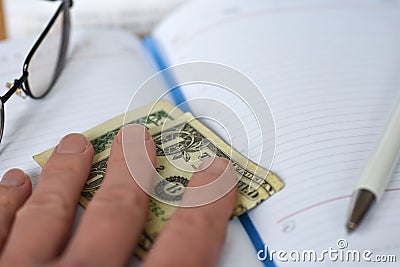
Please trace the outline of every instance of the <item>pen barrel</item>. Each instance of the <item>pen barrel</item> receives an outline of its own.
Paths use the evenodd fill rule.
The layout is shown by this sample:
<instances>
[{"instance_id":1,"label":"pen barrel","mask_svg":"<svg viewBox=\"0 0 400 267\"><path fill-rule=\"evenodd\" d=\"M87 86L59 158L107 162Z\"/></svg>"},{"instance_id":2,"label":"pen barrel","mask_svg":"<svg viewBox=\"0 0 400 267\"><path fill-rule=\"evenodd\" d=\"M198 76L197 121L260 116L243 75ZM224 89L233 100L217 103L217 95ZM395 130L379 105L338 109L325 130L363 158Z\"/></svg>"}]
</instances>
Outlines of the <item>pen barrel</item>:
<instances>
[{"instance_id":1,"label":"pen barrel","mask_svg":"<svg viewBox=\"0 0 400 267\"><path fill-rule=\"evenodd\" d=\"M387 185L399 159L400 151L400 101L398 101L396 106L374 150L369 157L366 166L363 171L358 182L357 189L366 189L373 193L379 201Z\"/></svg>"}]
</instances>

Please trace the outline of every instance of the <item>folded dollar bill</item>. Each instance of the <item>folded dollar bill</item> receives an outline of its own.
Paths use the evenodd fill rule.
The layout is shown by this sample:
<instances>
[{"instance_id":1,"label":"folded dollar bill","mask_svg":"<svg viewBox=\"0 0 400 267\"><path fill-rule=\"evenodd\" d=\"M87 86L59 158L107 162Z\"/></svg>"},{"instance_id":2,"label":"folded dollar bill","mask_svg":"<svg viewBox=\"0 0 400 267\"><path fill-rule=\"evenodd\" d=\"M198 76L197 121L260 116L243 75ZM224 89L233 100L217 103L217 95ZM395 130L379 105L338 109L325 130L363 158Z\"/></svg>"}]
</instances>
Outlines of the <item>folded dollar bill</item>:
<instances>
[{"instance_id":1,"label":"folded dollar bill","mask_svg":"<svg viewBox=\"0 0 400 267\"><path fill-rule=\"evenodd\" d=\"M153 105L146 106L119 116L91 129L84 133L93 145L95 153L91 170L87 181L81 194L80 203L83 207L87 206L102 183L106 169L112 141L124 123L129 124L135 123L147 126L156 144L156 169L158 173L166 182L159 182L154 185L154 190L150 202L148 217L136 253L141 259L150 248L164 224L170 218L180 201L180 197L191 177L204 159L217 156L229 159L233 165L238 177L238 196L236 205L233 211L233 216L238 216L253 208L263 201L283 188L284 184L277 175L251 161L236 151L203 124L197 120L189 113L184 113L168 101L163 100ZM34 158L42 167L51 154L54 147L35 156ZM172 183L184 189L178 195L176 190L171 191L167 188ZM177 201L175 205L170 201Z\"/></svg>"}]
</instances>

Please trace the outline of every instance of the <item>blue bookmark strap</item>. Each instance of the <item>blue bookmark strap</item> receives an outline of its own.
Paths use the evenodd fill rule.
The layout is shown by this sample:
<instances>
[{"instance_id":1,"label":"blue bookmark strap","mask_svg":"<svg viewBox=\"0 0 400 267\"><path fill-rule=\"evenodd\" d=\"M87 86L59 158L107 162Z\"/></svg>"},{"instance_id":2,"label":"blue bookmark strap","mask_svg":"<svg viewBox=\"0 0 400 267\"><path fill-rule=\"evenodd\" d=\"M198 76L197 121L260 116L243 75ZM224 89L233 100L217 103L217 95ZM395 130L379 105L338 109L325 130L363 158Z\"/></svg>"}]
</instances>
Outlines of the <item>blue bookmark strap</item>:
<instances>
[{"instance_id":1,"label":"blue bookmark strap","mask_svg":"<svg viewBox=\"0 0 400 267\"><path fill-rule=\"evenodd\" d=\"M179 106L179 108L185 112L191 112L187 104L186 105L186 100L183 94L181 88L177 84L176 80L169 71L164 71L163 74L165 80L169 88L175 102L175 104ZM168 67L158 51L157 47L152 37L148 36L143 39L143 43L145 47L149 50L158 67L160 71L167 69Z\"/></svg>"},{"instance_id":2,"label":"blue bookmark strap","mask_svg":"<svg viewBox=\"0 0 400 267\"><path fill-rule=\"evenodd\" d=\"M265 244L259 234L248 214L244 213L243 215L239 216L239 219L257 252L265 247ZM172 88L171 93L176 105L179 105L179 108L186 112L190 112L190 107L186 104L186 100L183 93L181 89L177 84L174 78L170 72L164 71L163 75L168 86ZM151 36L148 36L143 39L143 43L146 49L150 52L158 67L160 71L164 70L168 67L166 63L161 56L158 49L156 44ZM269 256L263 263L265 267L276 267L276 265L270 260ZM257 256L255 253L255 257Z\"/></svg>"},{"instance_id":3,"label":"blue bookmark strap","mask_svg":"<svg viewBox=\"0 0 400 267\"><path fill-rule=\"evenodd\" d=\"M262 239L247 212L238 217L240 221L251 241L253 245L253 246L257 252L265 249L265 244ZM267 267L276 267L276 266L273 261L272 262L268 254L267 260L263 261L264 266ZM264 253L269 253L266 251L264 251Z\"/></svg>"}]
</instances>

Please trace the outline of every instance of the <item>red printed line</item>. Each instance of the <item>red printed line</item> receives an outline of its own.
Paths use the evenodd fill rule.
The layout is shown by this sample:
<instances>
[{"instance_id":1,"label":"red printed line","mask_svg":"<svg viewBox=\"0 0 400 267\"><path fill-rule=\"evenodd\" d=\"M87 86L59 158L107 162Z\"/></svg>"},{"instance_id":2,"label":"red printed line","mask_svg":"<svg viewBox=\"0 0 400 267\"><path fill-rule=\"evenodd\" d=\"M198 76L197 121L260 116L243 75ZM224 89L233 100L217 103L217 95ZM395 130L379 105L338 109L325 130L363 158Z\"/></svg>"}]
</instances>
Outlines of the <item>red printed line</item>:
<instances>
[{"instance_id":1,"label":"red printed line","mask_svg":"<svg viewBox=\"0 0 400 267\"><path fill-rule=\"evenodd\" d=\"M287 215L277 221L276 223L279 224L288 219L304 212L320 206L326 204L351 197L351 195L344 195L342 196L341 196L325 200L311 205L303 208ZM389 192L400 191L400 188L393 188L389 189L386 189L385 192Z\"/></svg>"},{"instance_id":2,"label":"red printed line","mask_svg":"<svg viewBox=\"0 0 400 267\"><path fill-rule=\"evenodd\" d=\"M400 188L392 188L390 189L386 189L385 192L391 192L396 191L400 191Z\"/></svg>"},{"instance_id":3,"label":"red printed line","mask_svg":"<svg viewBox=\"0 0 400 267\"><path fill-rule=\"evenodd\" d=\"M178 50L185 46L187 42L190 42L197 37L214 29L223 25L228 24L242 20L259 16L271 15L275 15L279 13L286 13L302 11L308 11L321 10L325 8L336 9L343 9L378 8L387 9L395 7L398 8L398 5L374 4L376 3L368 4L350 3L344 4L318 5L302 6L293 6L274 8L270 8L262 10L245 13L236 16L232 16L225 18L219 20L203 27L192 33L185 36L176 43L174 44L174 48Z\"/></svg>"}]
</instances>

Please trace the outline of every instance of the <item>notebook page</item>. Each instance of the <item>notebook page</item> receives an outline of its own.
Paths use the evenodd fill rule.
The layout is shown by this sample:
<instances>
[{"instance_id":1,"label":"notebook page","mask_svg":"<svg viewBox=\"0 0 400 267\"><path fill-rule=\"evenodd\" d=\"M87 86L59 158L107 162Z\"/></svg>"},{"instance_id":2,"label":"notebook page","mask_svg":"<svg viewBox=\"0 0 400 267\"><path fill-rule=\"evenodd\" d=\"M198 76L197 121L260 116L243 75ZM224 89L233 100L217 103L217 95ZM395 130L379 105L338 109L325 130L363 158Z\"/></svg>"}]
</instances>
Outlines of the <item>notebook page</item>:
<instances>
[{"instance_id":1,"label":"notebook page","mask_svg":"<svg viewBox=\"0 0 400 267\"><path fill-rule=\"evenodd\" d=\"M5 131L0 147L0 171L1 175L11 168L21 168L29 174L35 185L41 169L31 157L57 144L64 135L73 132L82 132L120 114L124 113L136 89L156 70L138 39L131 35L121 31L98 30L77 31L71 43L70 58L61 76L52 90L46 97L40 100L24 99L14 95L5 105ZM20 76L23 60L34 40L19 41L21 40L0 43L0 85ZM155 89L153 93L159 95L165 90L160 82L160 87ZM149 98L143 100L143 106L152 99L150 91Z\"/></svg>"},{"instance_id":2,"label":"notebook page","mask_svg":"<svg viewBox=\"0 0 400 267\"><path fill-rule=\"evenodd\" d=\"M184 0L166 0L162 1L142 0L135 1L125 0L115 0L110 2L102 1L101 6L97 0L87 0L85 1L74 1L73 6L70 11L73 21L74 29L92 27L99 27L102 29L124 29L133 33L145 35L152 29L154 25L175 7L181 4ZM3 0L5 14L13 14L6 17L7 33L10 38L15 38L24 37L28 35L35 35L39 33L58 7L58 2L22 0L17 1L7 0Z\"/></svg>"},{"instance_id":3,"label":"notebook page","mask_svg":"<svg viewBox=\"0 0 400 267\"><path fill-rule=\"evenodd\" d=\"M119 31L99 30L77 32L72 44L71 57L62 75L53 89L43 100L24 99L14 96L6 104L6 110L5 132L0 147L0 167L1 177L9 168L21 168L32 178L32 182L36 185L41 169L37 163L33 161L32 156L44 150L57 144L64 135L73 132L82 132L117 115L125 112L131 98L137 88L157 70L150 57L136 38ZM19 77L23 59L32 44L33 40L22 41L0 42L0 85ZM247 248L251 248L251 242L243 244L236 241L248 239L236 218L229 224L224 248L225 254L229 256L233 252L242 252ZM160 80L160 87L142 98L142 105L146 105L165 92L164 84ZM221 266L230 266L229 261L232 257L221 257ZM84 211L82 207L78 206L75 227ZM133 256L129 266L139 266L140 262Z\"/></svg>"},{"instance_id":4,"label":"notebook page","mask_svg":"<svg viewBox=\"0 0 400 267\"><path fill-rule=\"evenodd\" d=\"M270 104L276 125L276 153L272 168L287 184L282 191L249 213L270 250L294 250L315 249L318 253L330 247L337 249L336 243L339 238L346 238L349 249L370 250L376 254L394 254L400 257L400 232L396 229L400 222L400 212L396 204L400 199L400 169L398 165L382 200L367 217L358 230L351 237L345 233L345 223L350 195L360 172L381 131L398 95L400 84L399 72L400 68L400 1L304 1L300 3L285 1L225 1L198 1L177 11L155 30L154 34L171 65L191 61L214 61L232 66L250 77L261 89ZM235 102L212 88L203 87L201 91L183 90L188 98L203 97L209 94L231 103ZM234 123L214 109L213 113L227 124ZM327 259L323 263L329 265L342 265L341 261L332 262ZM234 143L238 149L246 145L246 141ZM245 125L251 126L255 122L245 121ZM309 266L307 261L298 266ZM286 263L277 261L278 266Z\"/></svg>"}]
</instances>

